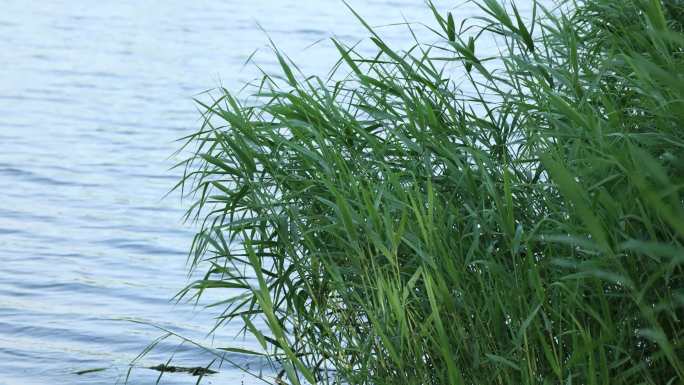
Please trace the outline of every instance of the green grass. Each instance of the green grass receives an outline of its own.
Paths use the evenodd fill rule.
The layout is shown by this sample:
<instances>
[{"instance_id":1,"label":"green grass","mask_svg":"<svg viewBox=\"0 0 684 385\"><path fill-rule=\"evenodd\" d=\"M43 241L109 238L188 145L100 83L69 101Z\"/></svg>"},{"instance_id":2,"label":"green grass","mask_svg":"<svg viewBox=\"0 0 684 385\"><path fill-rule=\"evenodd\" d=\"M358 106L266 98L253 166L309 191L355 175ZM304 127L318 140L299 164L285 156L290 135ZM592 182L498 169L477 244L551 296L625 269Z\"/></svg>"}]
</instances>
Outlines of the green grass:
<instances>
[{"instance_id":1,"label":"green grass","mask_svg":"<svg viewBox=\"0 0 684 385\"><path fill-rule=\"evenodd\" d=\"M480 0L483 17L466 20L434 10L433 39L404 51L394 50L362 20L378 55L365 57L337 40L340 61L330 80L304 76L283 54L275 50L283 72L264 76L248 105L224 89L215 94L214 103L200 103L204 119L201 129L187 138L194 155L180 165L187 170L179 186L194 202L187 215L202 224L190 250L194 268L206 270L206 275L181 293L192 298L208 290L237 289L242 293L215 304L225 309L217 327L228 322L243 324L280 370L281 383L416 384L684 384L684 3L680 0L585 0L548 10L537 4L532 19L523 19L514 5ZM477 49L482 38L495 36L502 51L486 58Z\"/></svg>"}]
</instances>

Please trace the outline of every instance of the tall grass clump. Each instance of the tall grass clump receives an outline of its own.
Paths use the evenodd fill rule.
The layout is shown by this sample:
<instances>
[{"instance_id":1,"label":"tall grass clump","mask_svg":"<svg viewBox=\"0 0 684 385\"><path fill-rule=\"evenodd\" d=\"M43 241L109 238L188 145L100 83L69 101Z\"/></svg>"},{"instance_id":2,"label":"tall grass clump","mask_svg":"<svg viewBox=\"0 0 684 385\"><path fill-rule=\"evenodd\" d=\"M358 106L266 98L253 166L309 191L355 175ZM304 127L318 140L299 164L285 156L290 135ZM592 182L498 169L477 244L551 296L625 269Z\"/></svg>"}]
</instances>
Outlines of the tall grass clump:
<instances>
[{"instance_id":1,"label":"tall grass clump","mask_svg":"<svg viewBox=\"0 0 684 385\"><path fill-rule=\"evenodd\" d=\"M562 3L551 9L535 4L532 14L524 17L513 4L481 0L482 16L465 20L427 4L434 11L433 40L400 51L392 48L360 17L378 54L364 57L354 48L333 39L341 58L329 80L306 76L277 49L282 74L264 76L248 104L222 89L211 103L201 103L204 125L187 139L195 154L182 164L187 172L179 185L195 200L188 215L202 223L191 250L193 266L207 271L183 293L200 297L205 290L240 289L217 305L225 309L218 323L241 322L279 369L279 383L375 384L684 384L684 3L680 0L590 0ZM477 46L486 38L500 42L497 54L484 57Z\"/></svg>"}]
</instances>

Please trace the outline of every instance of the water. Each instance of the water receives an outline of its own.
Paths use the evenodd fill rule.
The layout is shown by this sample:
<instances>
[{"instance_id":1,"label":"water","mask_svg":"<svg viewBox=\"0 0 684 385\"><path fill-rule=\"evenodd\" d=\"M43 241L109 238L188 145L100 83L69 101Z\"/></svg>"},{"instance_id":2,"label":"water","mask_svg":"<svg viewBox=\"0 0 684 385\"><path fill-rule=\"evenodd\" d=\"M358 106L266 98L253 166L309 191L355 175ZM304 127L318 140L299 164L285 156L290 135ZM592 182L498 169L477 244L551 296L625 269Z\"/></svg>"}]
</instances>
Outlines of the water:
<instances>
[{"instance_id":1,"label":"water","mask_svg":"<svg viewBox=\"0 0 684 385\"><path fill-rule=\"evenodd\" d=\"M215 312L170 300L188 281L185 257L194 229L181 221L183 209L177 195L161 199L178 179L178 172L168 170L175 160L168 158L178 145L174 140L197 129L199 122L192 96L221 84L234 90L258 74L253 66L241 67L256 48L255 61L270 71L277 65L266 46L268 39L257 25L257 19L275 42L308 72L323 75L335 61L329 44L306 47L333 34L351 43L368 35L340 2L290 0L220 1L43 1L3 0L0 24L0 385L49 384L122 384L131 361L162 332L151 326L122 320L128 318L159 325L208 346L256 346L251 339L235 338L241 324L220 329L214 339L207 337ZM430 15L421 0L351 1L372 25L403 21L429 21ZM206 365L212 357L194 346L170 338L138 362L140 366L160 365L173 355L175 365ZM240 371L226 366L204 383L216 384L261 383ZM132 385L154 383L158 374L148 369L134 368L128 380ZM388 42L406 42L410 36L404 27L383 29ZM196 379L180 373L163 376L161 384L194 384ZM258 360L233 354L229 358L256 371L264 369ZM459 18L475 12L473 4L459 8ZM81 375L73 372L95 368L107 370Z\"/></svg>"}]
</instances>

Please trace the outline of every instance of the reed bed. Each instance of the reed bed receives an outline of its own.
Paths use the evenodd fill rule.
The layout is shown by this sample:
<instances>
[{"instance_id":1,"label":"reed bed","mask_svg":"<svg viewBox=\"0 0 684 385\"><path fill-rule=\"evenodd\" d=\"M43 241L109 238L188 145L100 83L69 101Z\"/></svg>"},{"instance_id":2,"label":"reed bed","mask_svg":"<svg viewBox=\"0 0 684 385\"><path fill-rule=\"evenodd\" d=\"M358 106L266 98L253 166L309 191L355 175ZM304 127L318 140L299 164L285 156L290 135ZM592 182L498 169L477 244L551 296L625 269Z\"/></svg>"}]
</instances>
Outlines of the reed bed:
<instances>
[{"instance_id":1,"label":"reed bed","mask_svg":"<svg viewBox=\"0 0 684 385\"><path fill-rule=\"evenodd\" d=\"M275 382L293 384L684 384L684 13L684 2L677 0L591 0L561 2L551 10L535 4L532 17L522 17L515 4L481 0L482 17L467 19L433 9L432 41L415 41L410 50L394 50L361 18L378 54L364 57L355 48L333 39L341 59L328 80L304 74L274 47L282 72L264 75L248 104L224 88L214 93L213 103L199 102L204 116L202 128L185 139L194 155L179 165L187 170L179 186L193 202L187 215L202 225L190 249L193 267L207 273L180 293L190 298L229 287L231 295L215 305L224 310L216 327L228 322L244 323L244 331L261 342L263 353L282 370ZM483 58L477 46L486 36L502 43L496 55Z\"/></svg>"}]
</instances>

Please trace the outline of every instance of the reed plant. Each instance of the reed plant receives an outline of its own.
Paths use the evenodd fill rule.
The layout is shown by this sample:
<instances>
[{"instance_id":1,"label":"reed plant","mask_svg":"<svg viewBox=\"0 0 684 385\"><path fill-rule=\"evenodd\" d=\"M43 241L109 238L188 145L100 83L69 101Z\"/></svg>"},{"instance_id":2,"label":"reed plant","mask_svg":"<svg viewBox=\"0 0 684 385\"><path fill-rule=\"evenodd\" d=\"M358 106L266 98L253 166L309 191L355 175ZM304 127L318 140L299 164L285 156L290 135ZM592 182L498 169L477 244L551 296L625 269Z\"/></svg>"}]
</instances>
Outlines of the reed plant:
<instances>
[{"instance_id":1,"label":"reed plant","mask_svg":"<svg viewBox=\"0 0 684 385\"><path fill-rule=\"evenodd\" d=\"M434 14L431 41L418 41L411 25L406 26L411 48L395 50L357 14L378 52L370 57L333 38L340 60L327 79L306 75L274 47L282 72L264 75L248 102L221 88L210 103L200 102L204 125L186 139L193 156L179 165L187 170L178 187L194 200L187 215L202 224L190 251L193 267L207 272L180 294L197 297L209 290L231 289L232 294L214 305L224 309L217 326L230 322L241 323L281 372L275 382L293 384L684 384L684 3L680 0L584 0L561 2L551 9L535 3L532 14L523 17L514 4L481 0L481 16L463 20L428 3ZM477 46L485 39L497 39L500 51L483 56Z\"/></svg>"}]
</instances>

